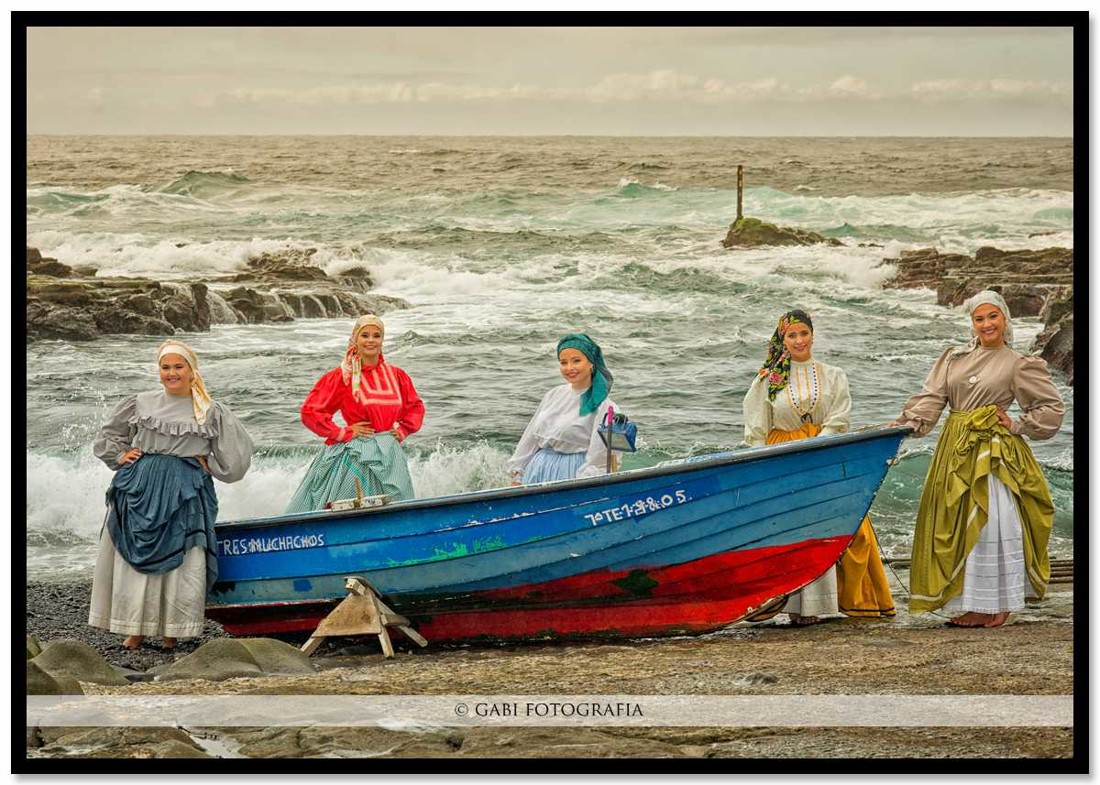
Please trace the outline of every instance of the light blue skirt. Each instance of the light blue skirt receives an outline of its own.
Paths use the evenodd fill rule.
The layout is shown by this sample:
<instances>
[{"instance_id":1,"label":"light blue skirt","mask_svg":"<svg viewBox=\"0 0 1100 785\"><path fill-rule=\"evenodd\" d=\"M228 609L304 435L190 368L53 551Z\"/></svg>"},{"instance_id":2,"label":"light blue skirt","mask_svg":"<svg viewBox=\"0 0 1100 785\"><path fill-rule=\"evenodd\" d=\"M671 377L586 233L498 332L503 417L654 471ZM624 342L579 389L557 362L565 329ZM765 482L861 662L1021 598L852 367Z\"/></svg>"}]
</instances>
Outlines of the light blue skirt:
<instances>
[{"instance_id":1,"label":"light blue skirt","mask_svg":"<svg viewBox=\"0 0 1100 785\"><path fill-rule=\"evenodd\" d=\"M523 484L532 484L558 480L573 479L585 461L586 453L561 453L545 447L539 449L527 464L522 480Z\"/></svg>"},{"instance_id":2,"label":"light blue skirt","mask_svg":"<svg viewBox=\"0 0 1100 785\"><path fill-rule=\"evenodd\" d=\"M325 509L332 501L356 497L355 479L359 479L364 495L389 494L391 502L415 498L406 456L399 442L391 433L387 432L366 438L360 437L324 447L308 468L305 476L286 509L285 513L298 513Z\"/></svg>"}]
</instances>

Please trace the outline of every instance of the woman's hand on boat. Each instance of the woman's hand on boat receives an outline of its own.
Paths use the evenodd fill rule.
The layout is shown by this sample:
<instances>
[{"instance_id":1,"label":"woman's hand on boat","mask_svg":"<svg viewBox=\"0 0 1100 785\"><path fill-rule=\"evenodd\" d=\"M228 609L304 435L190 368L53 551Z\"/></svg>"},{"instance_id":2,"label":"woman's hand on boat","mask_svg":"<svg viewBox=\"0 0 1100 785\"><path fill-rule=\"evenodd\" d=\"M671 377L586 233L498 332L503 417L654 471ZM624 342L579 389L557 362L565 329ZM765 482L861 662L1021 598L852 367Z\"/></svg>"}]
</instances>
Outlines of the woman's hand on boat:
<instances>
[{"instance_id":1,"label":"woman's hand on boat","mask_svg":"<svg viewBox=\"0 0 1100 785\"><path fill-rule=\"evenodd\" d=\"M141 450L136 448L133 448L122 454L118 461L119 465L126 465L132 463L140 458L143 454Z\"/></svg>"},{"instance_id":2,"label":"woman's hand on boat","mask_svg":"<svg viewBox=\"0 0 1100 785\"><path fill-rule=\"evenodd\" d=\"M349 431L351 431L353 438L359 436L372 436L375 432L369 423L365 421L360 421L347 426Z\"/></svg>"}]
</instances>

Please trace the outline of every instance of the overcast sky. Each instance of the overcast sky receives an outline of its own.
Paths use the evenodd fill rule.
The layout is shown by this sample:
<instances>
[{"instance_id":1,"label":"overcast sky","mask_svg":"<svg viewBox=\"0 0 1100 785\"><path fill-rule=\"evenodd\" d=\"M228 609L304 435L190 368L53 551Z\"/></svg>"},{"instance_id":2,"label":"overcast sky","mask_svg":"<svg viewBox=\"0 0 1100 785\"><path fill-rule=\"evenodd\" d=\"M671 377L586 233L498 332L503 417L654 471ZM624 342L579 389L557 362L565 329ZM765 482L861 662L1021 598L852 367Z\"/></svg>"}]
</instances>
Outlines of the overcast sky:
<instances>
[{"instance_id":1,"label":"overcast sky","mask_svg":"<svg viewBox=\"0 0 1100 785\"><path fill-rule=\"evenodd\" d=\"M857 135L1072 136L1072 32L1070 28L935 28L539 27L143 28L36 28L27 29L27 132L33 134L340 134Z\"/></svg>"}]
</instances>

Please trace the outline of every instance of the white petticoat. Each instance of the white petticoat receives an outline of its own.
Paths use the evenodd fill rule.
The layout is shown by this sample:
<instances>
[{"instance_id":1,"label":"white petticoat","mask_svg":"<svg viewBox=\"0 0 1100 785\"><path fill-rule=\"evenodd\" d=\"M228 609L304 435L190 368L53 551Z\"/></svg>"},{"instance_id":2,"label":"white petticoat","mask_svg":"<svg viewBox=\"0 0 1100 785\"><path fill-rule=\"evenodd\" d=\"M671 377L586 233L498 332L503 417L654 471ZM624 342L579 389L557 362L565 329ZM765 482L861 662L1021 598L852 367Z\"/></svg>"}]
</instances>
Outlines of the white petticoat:
<instances>
[{"instance_id":1,"label":"white petticoat","mask_svg":"<svg viewBox=\"0 0 1100 785\"><path fill-rule=\"evenodd\" d=\"M839 613L838 598L837 573L835 566L829 569L821 576L797 592L790 595L781 612L796 614L803 616L822 616Z\"/></svg>"},{"instance_id":2,"label":"white petticoat","mask_svg":"<svg viewBox=\"0 0 1100 785\"><path fill-rule=\"evenodd\" d=\"M1025 590L1030 595L1035 595L1025 575L1022 526L1015 500L1008 488L994 476L989 475L989 511L988 520L966 561L962 591L947 602L943 609L949 613L972 612L992 614L1022 610L1025 605Z\"/></svg>"},{"instance_id":3,"label":"white petticoat","mask_svg":"<svg viewBox=\"0 0 1100 785\"><path fill-rule=\"evenodd\" d=\"M180 567L163 574L146 574L135 570L116 550L107 528L102 527L94 573L88 622L91 626L127 635L160 636L180 638L200 636L203 627L206 591L206 559L204 548L196 546L188 550Z\"/></svg>"}]
</instances>

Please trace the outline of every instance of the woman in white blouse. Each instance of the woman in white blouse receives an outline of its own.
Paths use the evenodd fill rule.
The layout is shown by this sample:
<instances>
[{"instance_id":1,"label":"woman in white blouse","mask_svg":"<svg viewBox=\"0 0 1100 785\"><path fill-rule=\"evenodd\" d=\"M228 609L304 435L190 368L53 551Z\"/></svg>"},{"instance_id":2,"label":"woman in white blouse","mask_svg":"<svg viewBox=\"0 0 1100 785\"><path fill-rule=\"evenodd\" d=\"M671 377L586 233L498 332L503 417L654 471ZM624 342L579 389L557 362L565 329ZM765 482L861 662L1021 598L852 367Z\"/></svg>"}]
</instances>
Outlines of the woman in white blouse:
<instances>
[{"instance_id":1,"label":"woman in white blouse","mask_svg":"<svg viewBox=\"0 0 1100 785\"><path fill-rule=\"evenodd\" d=\"M752 447L845 432L850 424L851 398L847 376L842 370L812 358L813 327L810 315L800 309L783 313L770 340L765 361L754 379L744 400L744 442ZM792 624L801 625L818 623L822 616L840 613L861 617L893 617L896 612L869 518L865 517L856 535L836 566L788 598L784 606L770 608L750 619L759 622L782 611L789 614Z\"/></svg>"},{"instance_id":2,"label":"woman in white blouse","mask_svg":"<svg viewBox=\"0 0 1100 785\"><path fill-rule=\"evenodd\" d=\"M601 349L588 335L572 332L563 337L557 344L558 367L566 383L552 388L546 393L524 432L507 466L512 486L600 475L606 473L607 449L597 429L606 419L608 408L615 405L608 396L613 378L604 361Z\"/></svg>"},{"instance_id":3,"label":"woman in white blouse","mask_svg":"<svg viewBox=\"0 0 1100 785\"><path fill-rule=\"evenodd\" d=\"M115 472L107 494L107 516L100 534L88 624L127 636L122 646L136 650L148 635L162 636L164 649L175 648L178 638L201 635L206 596L217 576L214 527L218 506L213 481L238 482L250 467L253 442L240 422L227 407L211 399L204 385L194 350L178 340L168 340L159 347L157 361L162 388L127 396L117 405L93 442L93 453Z\"/></svg>"}]
</instances>

